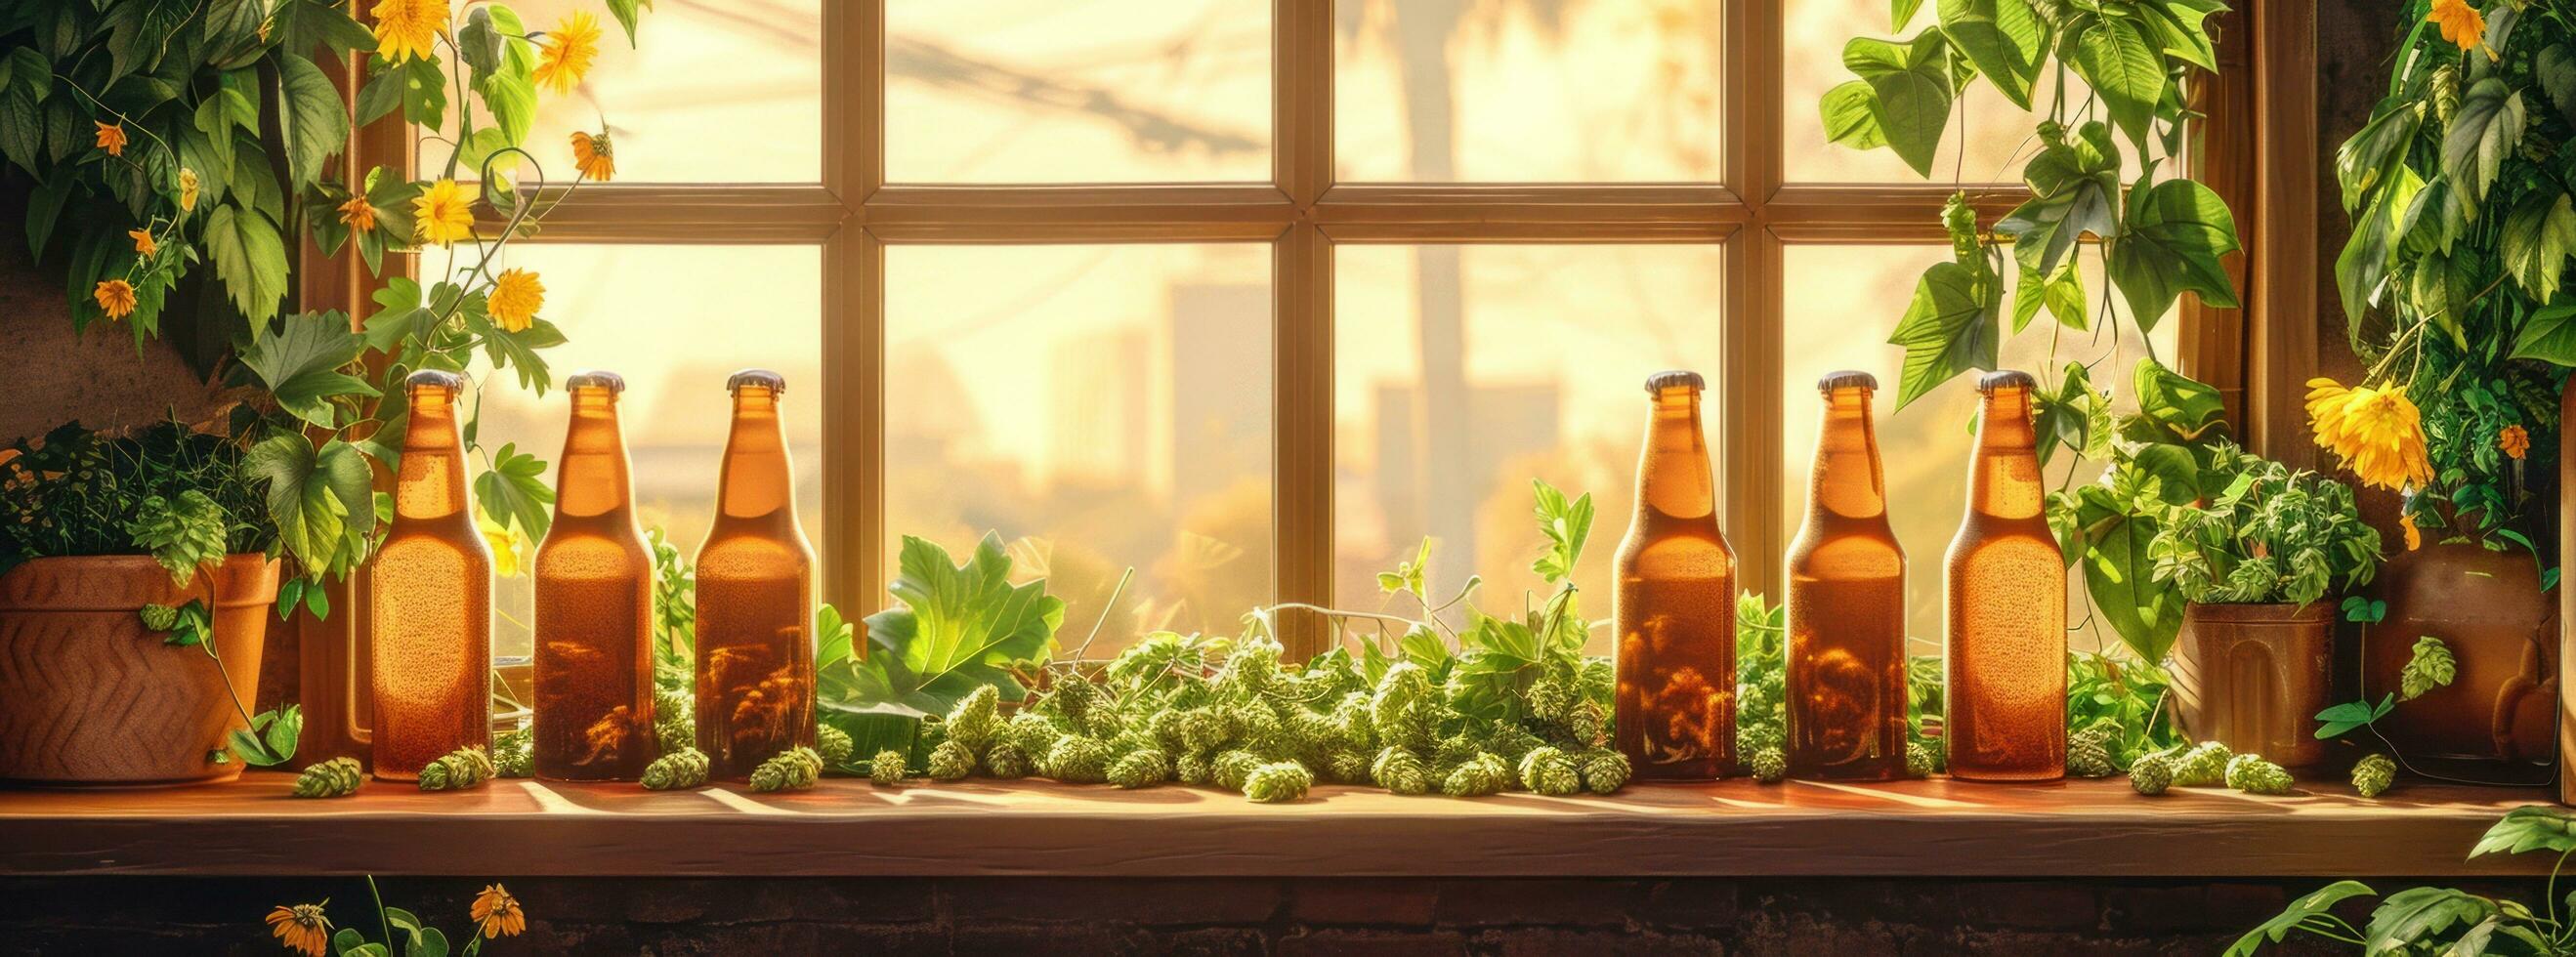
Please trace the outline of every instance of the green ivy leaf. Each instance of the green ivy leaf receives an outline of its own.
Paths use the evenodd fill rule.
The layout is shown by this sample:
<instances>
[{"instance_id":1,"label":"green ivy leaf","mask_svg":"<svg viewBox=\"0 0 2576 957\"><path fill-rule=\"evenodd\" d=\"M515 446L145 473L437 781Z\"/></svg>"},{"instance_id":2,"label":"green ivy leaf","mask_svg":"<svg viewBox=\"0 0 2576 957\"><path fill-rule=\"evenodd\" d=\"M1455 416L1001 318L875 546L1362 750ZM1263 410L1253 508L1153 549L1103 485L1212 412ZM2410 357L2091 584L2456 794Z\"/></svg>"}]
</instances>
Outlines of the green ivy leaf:
<instances>
[{"instance_id":1,"label":"green ivy leaf","mask_svg":"<svg viewBox=\"0 0 2576 957\"><path fill-rule=\"evenodd\" d=\"M1995 276L1956 262L1939 262L1927 270L1919 280L1912 299L1889 343L1905 348L1906 354L1900 378L1899 409L1964 371L1995 368L2000 337L2000 290Z\"/></svg>"},{"instance_id":2,"label":"green ivy leaf","mask_svg":"<svg viewBox=\"0 0 2576 957\"><path fill-rule=\"evenodd\" d=\"M478 475L474 482L475 499L487 514L500 521L517 526L532 541L543 540L550 525L555 494L545 483L546 462L515 449L515 443L507 443L493 454L491 468Z\"/></svg>"},{"instance_id":3,"label":"green ivy leaf","mask_svg":"<svg viewBox=\"0 0 2576 957\"><path fill-rule=\"evenodd\" d=\"M254 484L266 482L266 501L285 550L309 571L345 572L362 556L365 542L374 525L372 474L365 457L349 444L334 439L317 450L301 432L282 431L253 446L243 460L244 475Z\"/></svg>"},{"instance_id":4,"label":"green ivy leaf","mask_svg":"<svg viewBox=\"0 0 2576 957\"><path fill-rule=\"evenodd\" d=\"M376 47L372 33L352 18L342 4L313 0L279 0L271 17L271 31L281 53L298 58L311 56L317 46L325 47L333 57L354 52L372 53Z\"/></svg>"},{"instance_id":5,"label":"green ivy leaf","mask_svg":"<svg viewBox=\"0 0 2576 957\"><path fill-rule=\"evenodd\" d=\"M2413 170L2401 166L2395 170L2395 179L2355 221L2353 232L2336 260L2335 275L2348 327L2365 322L2370 308L2378 303L2388 284L2400 247L2398 219L2404 210L2411 208L2422 184Z\"/></svg>"},{"instance_id":6,"label":"green ivy leaf","mask_svg":"<svg viewBox=\"0 0 2576 957\"><path fill-rule=\"evenodd\" d=\"M2389 895L2374 912L2364 932L2366 954L2397 954L2418 952L2417 944L2457 926L2474 924L2497 914L2499 910L2495 901L2455 889L2431 887L2415 887ZM2459 953L2480 953L2484 951L2470 950Z\"/></svg>"},{"instance_id":7,"label":"green ivy leaf","mask_svg":"<svg viewBox=\"0 0 2576 957\"><path fill-rule=\"evenodd\" d=\"M2108 256L2108 280L2121 291L2131 309L2130 317L2141 333L2150 332L2183 291L2197 292L2203 304L2217 308L2234 308L2239 304L2232 281L2221 264L2221 258L2240 249L2233 219L2223 200L2201 183L2186 179L2173 179L2131 193L2125 225Z\"/></svg>"},{"instance_id":8,"label":"green ivy leaf","mask_svg":"<svg viewBox=\"0 0 2576 957\"><path fill-rule=\"evenodd\" d=\"M2576 49L2562 41L2545 47L2535 57L2534 75L2540 87L2571 122L2576 122Z\"/></svg>"},{"instance_id":9,"label":"green ivy leaf","mask_svg":"<svg viewBox=\"0 0 2576 957\"><path fill-rule=\"evenodd\" d=\"M2520 92L2507 86L2503 80L2492 76L2476 81L2462 95L2442 143L2441 170L2470 206L2482 203L2504 160L2518 149L2526 124L2525 109Z\"/></svg>"},{"instance_id":10,"label":"green ivy leaf","mask_svg":"<svg viewBox=\"0 0 2576 957\"><path fill-rule=\"evenodd\" d=\"M1009 581L1011 562L998 535L987 534L966 563L953 565L948 552L927 540L906 535L898 559L899 575L888 588L899 605L866 618L870 653L858 668L878 675L889 701L932 713L945 713L978 686L994 686L1005 700L1020 701L1027 692L1007 669L1015 664L1042 660L1054 650L1054 637L1064 618L1063 601L1046 594L1043 579L1016 586Z\"/></svg>"},{"instance_id":11,"label":"green ivy leaf","mask_svg":"<svg viewBox=\"0 0 2576 957\"><path fill-rule=\"evenodd\" d=\"M2576 367L2576 301L2560 303L2537 310L2525 320L2510 357L2520 359L2535 359L2563 366Z\"/></svg>"},{"instance_id":12,"label":"green ivy leaf","mask_svg":"<svg viewBox=\"0 0 2576 957\"><path fill-rule=\"evenodd\" d=\"M2142 358L2133 369L2132 394L2138 411L2122 420L2121 437L2131 442L2185 446L2203 445L2228 437L2223 397L2217 389L2173 370L2150 358Z\"/></svg>"},{"instance_id":13,"label":"green ivy leaf","mask_svg":"<svg viewBox=\"0 0 2576 957\"><path fill-rule=\"evenodd\" d=\"M2565 853L2576 848L2576 815L2557 807L2535 805L2512 809L2485 833L2470 853L2472 858L2493 853L2519 854L2537 850Z\"/></svg>"},{"instance_id":14,"label":"green ivy leaf","mask_svg":"<svg viewBox=\"0 0 2576 957\"><path fill-rule=\"evenodd\" d=\"M334 83L313 63L299 56L277 57L280 73L280 95L287 147L287 163L293 189L298 191L318 179L329 159L339 153L347 141L350 128L348 109Z\"/></svg>"},{"instance_id":15,"label":"green ivy leaf","mask_svg":"<svg viewBox=\"0 0 2576 957\"><path fill-rule=\"evenodd\" d=\"M1836 85L1821 99L1820 108L1828 142L1859 150L1875 149L1887 145L1887 139L1878 122L1876 96L1867 82L1852 80Z\"/></svg>"},{"instance_id":16,"label":"green ivy leaf","mask_svg":"<svg viewBox=\"0 0 2576 957\"><path fill-rule=\"evenodd\" d=\"M2028 0L1940 0L1938 8L1942 30L1971 63L1977 67L2012 104L2025 111L2031 109L2031 92L2041 64L2043 28Z\"/></svg>"},{"instance_id":17,"label":"green ivy leaf","mask_svg":"<svg viewBox=\"0 0 2576 957\"><path fill-rule=\"evenodd\" d=\"M536 96L533 82L529 77L512 75L508 73L496 73L482 79L476 85L493 117L496 127L502 131L508 145L524 144L532 126L536 108Z\"/></svg>"},{"instance_id":18,"label":"green ivy leaf","mask_svg":"<svg viewBox=\"0 0 2576 957\"><path fill-rule=\"evenodd\" d=\"M2238 938L2224 953L2223 957L2257 957L2264 943L2280 943L2293 931L2302 929L2312 920L2321 920L2330 914L2334 906L2349 898L2377 894L2372 888L2357 881L2340 880L2301 897L2294 901L2279 914Z\"/></svg>"},{"instance_id":19,"label":"green ivy leaf","mask_svg":"<svg viewBox=\"0 0 2576 957\"><path fill-rule=\"evenodd\" d=\"M2149 42L2138 23L2127 17L2105 13L2079 15L2067 29L2075 38L2069 63L2106 105L2114 123L2136 143L2143 145L2166 85L2166 74L2156 45Z\"/></svg>"},{"instance_id":20,"label":"green ivy leaf","mask_svg":"<svg viewBox=\"0 0 2576 957\"><path fill-rule=\"evenodd\" d=\"M2082 533L2081 545L2060 543L2069 556L2080 556L2088 594L2112 631L2143 661L2163 663L2181 626L2183 600L2176 586L2154 579L2148 545L2160 527L2149 511L2136 507L2152 480L2143 477L2134 464L2125 462L2114 464L2112 485L2094 484L2078 488L2074 508L2074 527Z\"/></svg>"},{"instance_id":21,"label":"green ivy leaf","mask_svg":"<svg viewBox=\"0 0 2576 957\"><path fill-rule=\"evenodd\" d=\"M2544 305L2553 300L2564 280L2566 260L2576 255L2576 208L2572 208L2568 193L2535 192L2519 202L2505 218L2498 242L2498 252L2507 270L2535 300Z\"/></svg>"},{"instance_id":22,"label":"green ivy leaf","mask_svg":"<svg viewBox=\"0 0 2576 957\"><path fill-rule=\"evenodd\" d=\"M501 65L504 38L494 29L490 6L479 6L467 12L465 24L455 32L455 44L461 58L469 67L471 81L478 83Z\"/></svg>"},{"instance_id":23,"label":"green ivy leaf","mask_svg":"<svg viewBox=\"0 0 2576 957\"><path fill-rule=\"evenodd\" d=\"M287 286L288 270L283 242L275 226L264 216L228 204L217 207L207 221L204 241L209 256L213 259L218 276L225 282L231 303L256 325L276 315Z\"/></svg>"},{"instance_id":24,"label":"green ivy leaf","mask_svg":"<svg viewBox=\"0 0 2576 957\"><path fill-rule=\"evenodd\" d=\"M1846 44L1843 62L1872 90L1877 123L1892 150L1920 175L1928 177L1954 98L1946 44L1938 30L1927 29L1903 45L1871 38L1854 38Z\"/></svg>"},{"instance_id":25,"label":"green ivy leaf","mask_svg":"<svg viewBox=\"0 0 2576 957\"><path fill-rule=\"evenodd\" d=\"M2420 117L2417 109L2391 101L2381 113L2338 147L2335 157L2335 169L2345 212L2358 212L2378 187L2389 181L2403 161L2419 129Z\"/></svg>"},{"instance_id":26,"label":"green ivy leaf","mask_svg":"<svg viewBox=\"0 0 2576 957\"><path fill-rule=\"evenodd\" d=\"M2150 34L2159 41L2165 54L2212 72L2218 71L2214 45L2206 26L2206 18L2227 8L2224 0L2155 0L2151 2L2137 4L2133 8Z\"/></svg>"},{"instance_id":27,"label":"green ivy leaf","mask_svg":"<svg viewBox=\"0 0 2576 957\"><path fill-rule=\"evenodd\" d=\"M2014 256L2025 271L2051 276L2070 263L2071 254L2085 233L2106 240L2118 233L2119 155L2108 127L2097 121L2084 124L2062 141L2049 144L2025 166L2024 177L2034 195L1995 224L1994 232L2014 237Z\"/></svg>"},{"instance_id":28,"label":"green ivy leaf","mask_svg":"<svg viewBox=\"0 0 2576 957\"><path fill-rule=\"evenodd\" d=\"M2466 349L2466 328L2463 321L2467 305L2479 288L2470 264L2471 257L2463 250L2461 256L2432 251L2418 259L2408 281L2408 300L2414 312L2448 334L2456 347Z\"/></svg>"},{"instance_id":29,"label":"green ivy leaf","mask_svg":"<svg viewBox=\"0 0 2576 957\"><path fill-rule=\"evenodd\" d=\"M639 17L639 5L646 0L607 0L607 5L614 18L619 22L629 39L631 48L635 45L635 34ZM1919 3L1921 0L1895 0L1899 3Z\"/></svg>"},{"instance_id":30,"label":"green ivy leaf","mask_svg":"<svg viewBox=\"0 0 2576 957\"><path fill-rule=\"evenodd\" d=\"M349 329L347 317L338 311L294 314L276 323L259 323L254 327L250 346L241 351L239 358L277 400L280 406L307 423L330 430L341 425L332 399L349 396L373 397L380 393L363 379L341 372L367 349L367 340Z\"/></svg>"}]
</instances>

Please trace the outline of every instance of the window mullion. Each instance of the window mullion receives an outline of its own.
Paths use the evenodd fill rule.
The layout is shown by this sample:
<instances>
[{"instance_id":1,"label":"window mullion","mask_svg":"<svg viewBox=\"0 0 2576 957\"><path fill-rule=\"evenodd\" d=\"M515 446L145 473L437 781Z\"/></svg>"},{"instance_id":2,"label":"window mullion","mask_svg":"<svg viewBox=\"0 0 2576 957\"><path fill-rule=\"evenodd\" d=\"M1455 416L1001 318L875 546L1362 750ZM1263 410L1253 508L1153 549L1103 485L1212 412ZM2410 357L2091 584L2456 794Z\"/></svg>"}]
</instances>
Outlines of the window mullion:
<instances>
[{"instance_id":1,"label":"window mullion","mask_svg":"<svg viewBox=\"0 0 2576 957\"><path fill-rule=\"evenodd\" d=\"M1331 601L1333 545L1333 425L1332 244L1310 218L1315 205L1332 186L1333 36L1332 0L1274 0L1273 42L1274 176L1298 220L1274 245L1273 290L1273 590L1275 600L1325 605ZM1319 616L1297 614L1276 623L1290 656L1300 659L1322 651L1330 635Z\"/></svg>"}]
</instances>

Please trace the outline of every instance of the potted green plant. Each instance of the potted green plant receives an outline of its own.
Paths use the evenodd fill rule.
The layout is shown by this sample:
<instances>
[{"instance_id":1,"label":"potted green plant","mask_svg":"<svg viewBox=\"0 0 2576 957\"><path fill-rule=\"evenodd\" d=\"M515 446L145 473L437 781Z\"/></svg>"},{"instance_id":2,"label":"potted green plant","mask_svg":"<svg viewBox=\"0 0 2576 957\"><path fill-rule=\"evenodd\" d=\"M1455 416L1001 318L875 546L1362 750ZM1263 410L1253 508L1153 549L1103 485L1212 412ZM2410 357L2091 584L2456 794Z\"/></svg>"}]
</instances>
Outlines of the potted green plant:
<instances>
[{"instance_id":1,"label":"potted green plant","mask_svg":"<svg viewBox=\"0 0 2576 957\"><path fill-rule=\"evenodd\" d=\"M2419 636L2436 636L2458 655L2459 679L2384 721L2383 734L2415 757L2546 763L2555 757L2554 692L2559 648L2553 508L2565 507L2557 478L2563 385L2576 356L2576 258L2576 56L2576 5L2565 2L2413 0L2399 7L2400 40L2384 94L2367 123L2338 148L2334 169L2354 231L2334 267L2352 348L2368 370L2355 384L2313 381L2308 408L2317 437L2366 485L2401 493L2405 550L2392 559L2377 591L2387 610L2365 644L2366 680L2386 689Z\"/></svg>"},{"instance_id":2,"label":"potted green plant","mask_svg":"<svg viewBox=\"0 0 2576 957\"><path fill-rule=\"evenodd\" d=\"M2311 733L2311 716L2327 707L2333 694L2333 594L2369 583L2379 558L2380 537L2359 515L2349 485L2222 445L2209 476L2218 484L2206 502L2168 506L2147 546L2155 577L2176 587L2187 601L2175 672L2192 677L2177 710L2188 734L2294 767L2318 764L2327 756L2323 741Z\"/></svg>"}]
</instances>

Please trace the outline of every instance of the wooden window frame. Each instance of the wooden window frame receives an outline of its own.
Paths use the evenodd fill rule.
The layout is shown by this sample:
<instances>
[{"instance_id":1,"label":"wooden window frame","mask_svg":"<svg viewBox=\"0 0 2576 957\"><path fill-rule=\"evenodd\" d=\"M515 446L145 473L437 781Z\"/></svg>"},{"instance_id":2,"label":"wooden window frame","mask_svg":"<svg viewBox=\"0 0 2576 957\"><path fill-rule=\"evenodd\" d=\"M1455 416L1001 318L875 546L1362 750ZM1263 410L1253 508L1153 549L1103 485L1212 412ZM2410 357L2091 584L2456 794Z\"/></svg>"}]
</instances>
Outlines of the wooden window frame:
<instances>
[{"instance_id":1,"label":"wooden window frame","mask_svg":"<svg viewBox=\"0 0 2576 957\"><path fill-rule=\"evenodd\" d=\"M1272 0L1273 164L1269 183L1203 183L927 185L885 181L885 0L823 0L820 176L815 184L593 184L553 207L535 244L812 244L822 255L823 435L822 598L861 617L882 605L888 535L883 494L886 247L901 244L1159 243L1258 242L1272 246L1274 598L1326 605L1333 599L1333 252L1339 244L1718 243L1724 270L1715 446L1726 530L1739 549L1745 585L1777 592L1788 518L1779 512L1783 469L1784 251L1797 244L1941 244L1939 210L1954 187L1943 183L1840 184L1793 181L1786 166L1782 8L1788 0L1731 0L1725 5L1721 165L1716 183L1337 183L1334 174L1333 0ZM2233 397L2244 394L2245 323L2196 309L2185 317L2184 371L2209 376ZM1982 219L1990 222L2028 197L2019 183L1970 187ZM2243 122L2252 84L2222 84L2208 124L2223 130ZM1318 618L1282 622L1291 654L1319 651L1327 635ZM402 142L361 130L350 163L404 153ZM2244 51L2245 39L2223 35L2222 45Z\"/></svg>"}]
</instances>

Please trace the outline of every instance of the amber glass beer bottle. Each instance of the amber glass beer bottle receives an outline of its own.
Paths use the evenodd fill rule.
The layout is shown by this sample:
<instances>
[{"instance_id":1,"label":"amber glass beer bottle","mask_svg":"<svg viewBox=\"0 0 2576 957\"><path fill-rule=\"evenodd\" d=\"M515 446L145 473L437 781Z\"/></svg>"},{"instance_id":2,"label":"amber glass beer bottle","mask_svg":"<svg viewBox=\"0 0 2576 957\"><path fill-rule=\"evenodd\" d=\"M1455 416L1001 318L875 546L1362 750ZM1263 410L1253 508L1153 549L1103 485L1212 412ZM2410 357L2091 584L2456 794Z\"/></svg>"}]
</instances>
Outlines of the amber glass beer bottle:
<instances>
[{"instance_id":1,"label":"amber glass beer bottle","mask_svg":"<svg viewBox=\"0 0 2576 957\"><path fill-rule=\"evenodd\" d=\"M1712 780L1730 771L1734 765L1735 673L1734 619L1736 558L1721 532L1715 511L1713 479L1700 416L1701 376L1689 371L1657 373L1646 382L1651 407L1638 469L1635 514L1615 559L1616 744L1632 763L1636 777L1647 780Z\"/></svg>"},{"instance_id":2,"label":"amber glass beer bottle","mask_svg":"<svg viewBox=\"0 0 2576 957\"><path fill-rule=\"evenodd\" d=\"M455 408L464 380L454 373L423 369L406 378L408 417L393 495L394 512L384 542L368 568L368 600L373 646L371 755L376 778L411 781L431 762L464 745L489 745L491 720L492 554L476 526L467 488L461 431Z\"/></svg>"},{"instance_id":3,"label":"amber glass beer bottle","mask_svg":"<svg viewBox=\"0 0 2576 957\"><path fill-rule=\"evenodd\" d=\"M1983 398L1977 446L1971 458L1967 512L1947 555L1943 742L1948 772L1956 778L1991 781L2046 781L2063 777L2065 744L2066 570L2059 546L2045 516L2045 486L2039 465L2031 407L2032 375L2017 371L1997 371L1978 381Z\"/></svg>"},{"instance_id":4,"label":"amber glass beer bottle","mask_svg":"<svg viewBox=\"0 0 2576 957\"><path fill-rule=\"evenodd\" d=\"M1803 778L1884 781L1904 774L1907 728L1904 591L1905 559L1890 527L1871 408L1875 379L1864 372L1829 373L1819 384L1825 403L1806 519L1787 556L1786 643L1786 758L1790 774Z\"/></svg>"},{"instance_id":5,"label":"amber glass beer bottle","mask_svg":"<svg viewBox=\"0 0 2576 957\"><path fill-rule=\"evenodd\" d=\"M765 759L798 745L811 746L815 735L812 552L794 513L792 472L778 412L784 378L767 370L743 370L727 382L733 397L732 424L721 468L717 515L697 561L696 725L699 748L709 756L713 776L742 781Z\"/></svg>"},{"instance_id":6,"label":"amber glass beer bottle","mask_svg":"<svg viewBox=\"0 0 2576 957\"><path fill-rule=\"evenodd\" d=\"M555 517L535 559L535 687L533 769L540 778L573 781L637 780L654 755L651 664L652 562L632 509L629 463L616 410L624 380L612 373L588 370L566 380L572 408L564 451L559 461Z\"/></svg>"}]
</instances>

